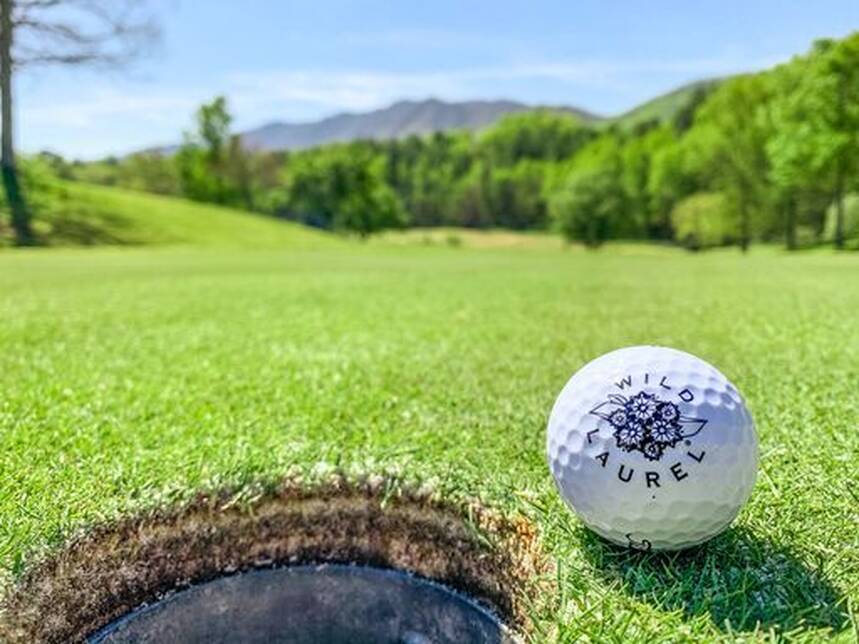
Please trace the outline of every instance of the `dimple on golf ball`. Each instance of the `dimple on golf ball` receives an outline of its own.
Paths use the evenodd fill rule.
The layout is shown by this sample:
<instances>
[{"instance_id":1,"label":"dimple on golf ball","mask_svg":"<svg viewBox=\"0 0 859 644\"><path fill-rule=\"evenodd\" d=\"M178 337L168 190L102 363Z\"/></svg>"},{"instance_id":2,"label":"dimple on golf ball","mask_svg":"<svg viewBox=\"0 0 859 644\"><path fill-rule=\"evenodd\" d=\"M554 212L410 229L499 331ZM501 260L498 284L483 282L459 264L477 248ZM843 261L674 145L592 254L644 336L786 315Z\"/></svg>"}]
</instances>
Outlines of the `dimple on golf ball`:
<instances>
[{"instance_id":1,"label":"dimple on golf ball","mask_svg":"<svg viewBox=\"0 0 859 644\"><path fill-rule=\"evenodd\" d=\"M732 522L750 494L756 478L758 458L757 438L752 418L738 390L715 367L688 353L665 347L637 346L615 350L590 362L572 376L556 400L548 422L547 449L549 466L563 499L590 529L612 542L644 550L672 550L697 545L720 533Z\"/></svg>"}]
</instances>

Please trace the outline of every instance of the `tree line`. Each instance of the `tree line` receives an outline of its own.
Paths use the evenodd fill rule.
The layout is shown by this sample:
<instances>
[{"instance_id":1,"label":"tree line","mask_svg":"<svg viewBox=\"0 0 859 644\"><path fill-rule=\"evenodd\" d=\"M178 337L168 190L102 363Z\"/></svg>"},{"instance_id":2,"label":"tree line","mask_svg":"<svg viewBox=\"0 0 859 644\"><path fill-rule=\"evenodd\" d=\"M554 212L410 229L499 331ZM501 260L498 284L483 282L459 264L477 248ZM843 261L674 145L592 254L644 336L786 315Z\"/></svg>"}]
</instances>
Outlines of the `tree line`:
<instances>
[{"instance_id":1,"label":"tree line","mask_svg":"<svg viewBox=\"0 0 859 644\"><path fill-rule=\"evenodd\" d=\"M367 234L380 229L413 226L501 227L522 230L559 230L569 239L596 246L610 239L672 240L692 249L734 244L745 250L754 241L783 242L789 249L829 242L838 248L859 247L859 36L859 32L841 40L817 40L810 51L770 70L698 86L684 107L669 117L630 125L588 124L568 114L543 109L511 115L481 133L453 132L388 141L357 141L292 152L253 152L231 133L228 103L222 96L199 108L192 128L175 154L145 153L94 163L71 163L51 158L52 167L64 177L175 195L266 213L326 229Z\"/></svg>"}]
</instances>

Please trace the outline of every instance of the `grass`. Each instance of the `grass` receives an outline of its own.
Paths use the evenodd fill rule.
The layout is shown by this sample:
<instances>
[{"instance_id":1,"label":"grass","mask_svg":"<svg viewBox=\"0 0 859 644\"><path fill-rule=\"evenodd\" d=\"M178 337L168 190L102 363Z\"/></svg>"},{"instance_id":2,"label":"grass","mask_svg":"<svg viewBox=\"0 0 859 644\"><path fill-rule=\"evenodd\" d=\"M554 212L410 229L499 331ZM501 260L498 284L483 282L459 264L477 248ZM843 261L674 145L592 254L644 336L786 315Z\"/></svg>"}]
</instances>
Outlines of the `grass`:
<instances>
[{"instance_id":1,"label":"grass","mask_svg":"<svg viewBox=\"0 0 859 644\"><path fill-rule=\"evenodd\" d=\"M8 582L18 577L38 553L55 548L81 527L189 498L196 490L277 480L287 472L314 472L325 463L431 479L445 498L477 497L505 513L523 513L539 526L547 554L558 564L546 606L535 610L534 641L705 641L786 637L797 641L856 640L859 603L859 448L857 388L859 381L859 258L849 255L714 252L700 255L635 246L592 252L542 247L481 249L335 242L287 226L283 248L159 248L7 251L0 254L0 562ZM569 375L586 361L615 347L641 343L671 344L716 363L742 390L756 418L761 442L761 472L753 496L733 528L703 547L676 555L641 555L610 547L586 531L556 495L543 455L545 422L552 402ZM170 217L166 201L141 196L138 203L159 204L158 217ZM181 205L175 217L190 218L199 206ZM221 244L206 225L206 245ZM115 197L130 208L138 195ZM225 214L217 229L232 230ZM181 239L181 224L166 237Z\"/></svg>"},{"instance_id":2,"label":"grass","mask_svg":"<svg viewBox=\"0 0 859 644\"><path fill-rule=\"evenodd\" d=\"M51 179L36 195L34 229L41 244L53 246L130 245L168 245L225 246L255 248L329 247L338 243L336 239L300 225L234 209L116 188ZM11 241L11 231L0 226L0 244Z\"/></svg>"},{"instance_id":3,"label":"grass","mask_svg":"<svg viewBox=\"0 0 859 644\"><path fill-rule=\"evenodd\" d=\"M498 229L490 230L469 229L450 227L439 227L435 228L415 228L381 232L369 238L370 243L388 246L444 246L452 248L497 249L546 249L561 250L564 246L564 242L558 235L539 231L521 232Z\"/></svg>"}]
</instances>

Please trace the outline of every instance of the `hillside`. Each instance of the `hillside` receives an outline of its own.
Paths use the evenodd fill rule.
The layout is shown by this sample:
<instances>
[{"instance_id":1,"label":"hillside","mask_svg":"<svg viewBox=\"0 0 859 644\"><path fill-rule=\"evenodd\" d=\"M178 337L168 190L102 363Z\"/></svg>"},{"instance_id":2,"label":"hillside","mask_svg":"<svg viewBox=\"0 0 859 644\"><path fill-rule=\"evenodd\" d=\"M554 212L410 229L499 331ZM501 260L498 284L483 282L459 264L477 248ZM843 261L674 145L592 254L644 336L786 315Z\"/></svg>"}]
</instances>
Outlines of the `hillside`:
<instances>
[{"instance_id":1,"label":"hillside","mask_svg":"<svg viewBox=\"0 0 859 644\"><path fill-rule=\"evenodd\" d=\"M34 226L40 242L47 245L89 245L104 244L127 245L156 244L182 244L214 246L312 248L340 244L335 237L294 223L209 204L115 188L55 180L40 193ZM0 228L0 241L7 232Z\"/></svg>"},{"instance_id":2,"label":"hillside","mask_svg":"<svg viewBox=\"0 0 859 644\"><path fill-rule=\"evenodd\" d=\"M710 90L720 83L721 79L709 79L691 83L651 99L620 115L605 120L605 124L615 124L624 129L628 129L649 121L664 121L672 119L682 110L690 106L701 94Z\"/></svg>"}]
</instances>

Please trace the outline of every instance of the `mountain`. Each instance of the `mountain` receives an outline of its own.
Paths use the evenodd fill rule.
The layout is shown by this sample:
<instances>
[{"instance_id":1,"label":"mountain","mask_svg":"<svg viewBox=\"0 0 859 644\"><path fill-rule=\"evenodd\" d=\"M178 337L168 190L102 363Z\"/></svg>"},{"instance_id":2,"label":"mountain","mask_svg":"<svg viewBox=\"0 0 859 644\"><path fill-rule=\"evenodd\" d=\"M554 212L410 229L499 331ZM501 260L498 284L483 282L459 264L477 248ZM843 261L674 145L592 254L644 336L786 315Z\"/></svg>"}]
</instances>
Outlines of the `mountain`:
<instances>
[{"instance_id":1,"label":"mountain","mask_svg":"<svg viewBox=\"0 0 859 644\"><path fill-rule=\"evenodd\" d=\"M241 134L244 143L252 149L267 150L303 149L328 143L349 141L359 139L392 139L456 129L477 130L492 124L508 114L535 109L535 106L507 100L479 100L459 102L447 102L435 99L417 101L407 100L396 102L388 107L364 113L341 113L315 122L301 123L273 122ZM600 118L581 109L566 107L552 107L557 110L573 114L585 121L593 121Z\"/></svg>"},{"instance_id":2,"label":"mountain","mask_svg":"<svg viewBox=\"0 0 859 644\"><path fill-rule=\"evenodd\" d=\"M271 151L305 149L329 143L366 139L384 140L458 129L477 130L491 125L507 115L542 108L570 114L587 123L599 126L617 125L624 130L650 120L668 120L700 99L701 93L715 86L718 80L706 80L689 84L650 100L620 115L613 117L603 117L579 108L567 106L537 106L509 100L480 100L449 102L432 98L424 100L403 100L384 108L362 113L341 113L313 122L274 122L240 133L244 144L251 149ZM176 152L178 145L153 148L147 151L169 154Z\"/></svg>"}]
</instances>

